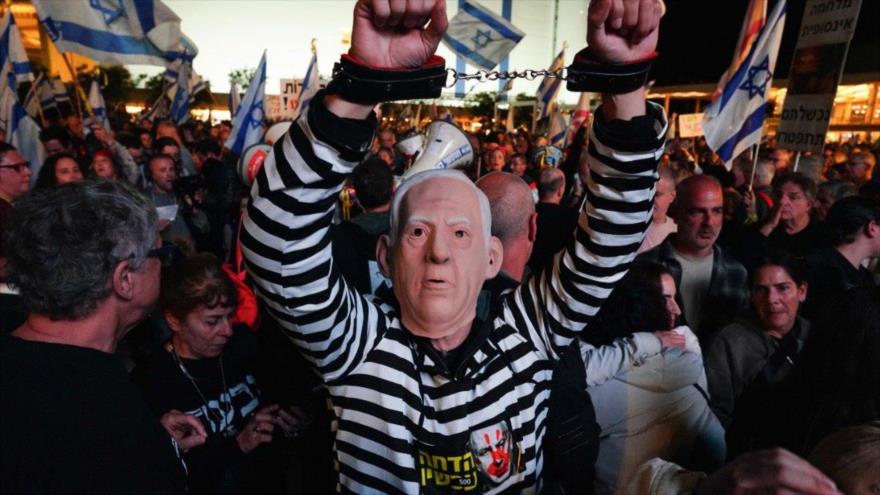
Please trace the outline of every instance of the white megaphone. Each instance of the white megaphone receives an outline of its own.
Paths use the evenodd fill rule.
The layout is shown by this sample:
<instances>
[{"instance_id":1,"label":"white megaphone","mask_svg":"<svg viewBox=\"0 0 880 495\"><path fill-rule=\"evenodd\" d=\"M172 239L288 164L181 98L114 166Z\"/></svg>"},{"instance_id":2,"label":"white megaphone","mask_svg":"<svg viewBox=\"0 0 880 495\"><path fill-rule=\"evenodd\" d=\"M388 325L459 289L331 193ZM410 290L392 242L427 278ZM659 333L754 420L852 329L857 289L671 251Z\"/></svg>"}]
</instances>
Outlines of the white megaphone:
<instances>
[{"instance_id":1,"label":"white megaphone","mask_svg":"<svg viewBox=\"0 0 880 495\"><path fill-rule=\"evenodd\" d=\"M395 146L398 152L405 156L410 161L414 160L418 154L422 151L425 143L425 135L417 133L411 135L404 138L398 142Z\"/></svg>"},{"instance_id":2,"label":"white megaphone","mask_svg":"<svg viewBox=\"0 0 880 495\"><path fill-rule=\"evenodd\" d=\"M457 126L444 121L434 121L427 128L424 139L425 144L423 149L414 163L404 174L403 179L406 179L420 172L435 169L464 168L474 160L474 151L465 133Z\"/></svg>"}]
</instances>

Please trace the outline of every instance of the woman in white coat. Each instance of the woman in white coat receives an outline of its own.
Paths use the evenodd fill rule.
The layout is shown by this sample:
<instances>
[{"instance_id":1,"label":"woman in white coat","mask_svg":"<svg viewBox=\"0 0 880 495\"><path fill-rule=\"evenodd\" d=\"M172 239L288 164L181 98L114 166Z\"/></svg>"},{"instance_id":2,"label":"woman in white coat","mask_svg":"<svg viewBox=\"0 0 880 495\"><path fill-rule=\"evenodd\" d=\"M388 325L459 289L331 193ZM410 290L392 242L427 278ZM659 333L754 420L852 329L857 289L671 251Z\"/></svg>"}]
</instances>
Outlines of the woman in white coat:
<instances>
[{"instance_id":1,"label":"woman in white coat","mask_svg":"<svg viewBox=\"0 0 880 495\"><path fill-rule=\"evenodd\" d=\"M646 359L629 371L622 372L599 384L588 387L596 412L597 421L601 429L595 488L597 494L613 493L623 488L643 462L656 457L671 461L692 470L713 471L724 463L726 452L723 428L709 407L706 380L701 351L696 336L685 326L675 326L681 312L675 301L676 291L674 279L663 266L653 263L637 263L620 283L591 324L590 343L596 346L606 345L640 331L660 331L659 338L678 338L680 343L679 347L665 347L661 353Z\"/></svg>"}]
</instances>

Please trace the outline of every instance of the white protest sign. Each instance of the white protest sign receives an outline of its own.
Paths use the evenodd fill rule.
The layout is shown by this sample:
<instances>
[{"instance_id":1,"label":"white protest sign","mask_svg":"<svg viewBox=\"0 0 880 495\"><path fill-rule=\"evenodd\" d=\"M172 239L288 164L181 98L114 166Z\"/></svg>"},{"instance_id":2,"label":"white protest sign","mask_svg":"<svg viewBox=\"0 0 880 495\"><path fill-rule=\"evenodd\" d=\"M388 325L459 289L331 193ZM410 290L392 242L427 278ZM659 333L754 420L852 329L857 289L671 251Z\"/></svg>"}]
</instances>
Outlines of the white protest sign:
<instances>
[{"instance_id":1,"label":"white protest sign","mask_svg":"<svg viewBox=\"0 0 880 495\"><path fill-rule=\"evenodd\" d=\"M855 29L862 0L807 0L789 75L789 84L776 137L779 147L796 151L810 151L822 154L838 84L841 78L849 44Z\"/></svg>"},{"instance_id":2,"label":"white protest sign","mask_svg":"<svg viewBox=\"0 0 880 495\"><path fill-rule=\"evenodd\" d=\"M704 113L695 113L693 114L683 114L678 116L678 126L679 138L687 138L705 135L702 126Z\"/></svg>"},{"instance_id":3,"label":"white protest sign","mask_svg":"<svg viewBox=\"0 0 880 495\"><path fill-rule=\"evenodd\" d=\"M302 79L280 79L280 101L281 105L280 110L280 119L292 119L296 117L299 104L299 96L302 84Z\"/></svg>"}]
</instances>

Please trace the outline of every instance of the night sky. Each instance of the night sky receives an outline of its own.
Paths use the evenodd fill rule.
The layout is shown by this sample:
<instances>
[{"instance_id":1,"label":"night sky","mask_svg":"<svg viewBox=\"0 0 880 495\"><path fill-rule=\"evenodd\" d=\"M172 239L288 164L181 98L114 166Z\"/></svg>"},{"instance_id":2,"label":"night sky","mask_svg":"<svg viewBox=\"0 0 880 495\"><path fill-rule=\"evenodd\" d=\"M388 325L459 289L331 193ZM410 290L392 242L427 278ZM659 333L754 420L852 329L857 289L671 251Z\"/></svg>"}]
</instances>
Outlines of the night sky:
<instances>
[{"instance_id":1,"label":"night sky","mask_svg":"<svg viewBox=\"0 0 880 495\"><path fill-rule=\"evenodd\" d=\"M662 22L659 46L660 57L654 67L654 76L657 85L670 85L704 83L715 83L731 61L748 2L744 0L666 0L668 11ZM861 11L847 60L846 73L880 72L880 0L862 0ZM777 65L776 78L786 78L788 72L806 0L789 0L785 31ZM768 0L768 15L776 2Z\"/></svg>"}]
</instances>

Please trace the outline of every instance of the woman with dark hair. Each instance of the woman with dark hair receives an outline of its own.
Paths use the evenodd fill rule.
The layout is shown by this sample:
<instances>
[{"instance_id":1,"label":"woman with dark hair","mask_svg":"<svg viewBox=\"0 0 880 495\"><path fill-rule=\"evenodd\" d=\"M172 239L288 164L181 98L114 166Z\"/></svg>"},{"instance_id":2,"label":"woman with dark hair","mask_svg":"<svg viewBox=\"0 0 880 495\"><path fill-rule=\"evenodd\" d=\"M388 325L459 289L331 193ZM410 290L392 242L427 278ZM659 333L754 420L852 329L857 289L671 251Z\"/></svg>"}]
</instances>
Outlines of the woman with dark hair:
<instances>
[{"instance_id":1,"label":"woman with dark hair","mask_svg":"<svg viewBox=\"0 0 880 495\"><path fill-rule=\"evenodd\" d=\"M714 470L724 462L726 451L723 428L709 407L706 395L706 381L699 344L695 335L685 326L674 328L681 312L675 301L676 289L673 277L664 267L655 263L637 263L617 286L590 325L590 343L598 347L643 331L653 331L662 341L672 333L683 341L681 347L667 346L659 354L646 358L630 371L622 372L605 382L587 389L595 406L597 421L601 429L599 455L596 465L595 493L611 493L624 488L641 463L658 456L694 470Z\"/></svg>"},{"instance_id":2,"label":"woman with dark hair","mask_svg":"<svg viewBox=\"0 0 880 495\"><path fill-rule=\"evenodd\" d=\"M75 158L71 154L65 153L59 153L48 157L44 162L39 172L35 185L35 189L41 189L50 186L83 180L83 175Z\"/></svg>"},{"instance_id":3,"label":"woman with dark hair","mask_svg":"<svg viewBox=\"0 0 880 495\"><path fill-rule=\"evenodd\" d=\"M224 493L277 491L283 474L277 444L270 444L275 437L296 434L299 420L291 412L276 405L267 405L254 376L256 345L251 331L245 327L233 325L232 316L237 304L236 288L213 255L201 254L183 260L179 265L163 273L160 305L172 335L162 348L136 367L132 375L156 415L161 415L169 411L182 411L202 421L208 434L207 443L186 453L190 493Z\"/></svg>"},{"instance_id":4,"label":"woman with dark hair","mask_svg":"<svg viewBox=\"0 0 880 495\"><path fill-rule=\"evenodd\" d=\"M879 287L865 287L850 290L838 295L811 331L800 359L781 389L755 397L755 417L759 420L753 432L753 443L759 446L782 446L802 456L808 455L822 438L842 428L880 420L880 291Z\"/></svg>"},{"instance_id":5,"label":"woman with dark hair","mask_svg":"<svg viewBox=\"0 0 880 495\"><path fill-rule=\"evenodd\" d=\"M790 370L802 348L810 329L810 322L797 314L807 295L806 270L803 262L783 253L774 253L761 258L757 263L751 281L751 301L754 312L736 320L720 330L710 345L706 359L706 365L712 409L726 428L731 424L740 397L753 382L760 378L762 382L771 385L778 383Z\"/></svg>"}]
</instances>

